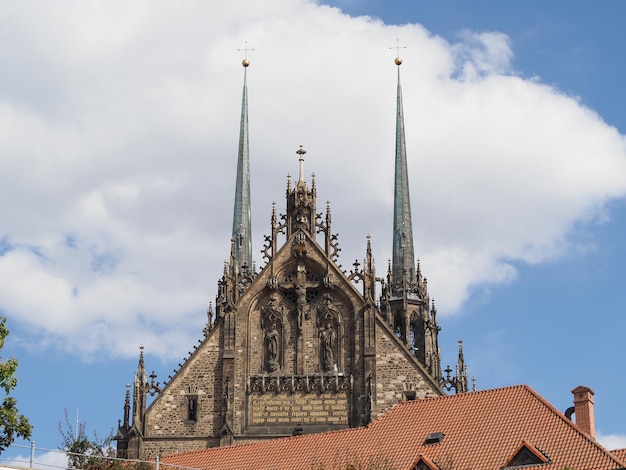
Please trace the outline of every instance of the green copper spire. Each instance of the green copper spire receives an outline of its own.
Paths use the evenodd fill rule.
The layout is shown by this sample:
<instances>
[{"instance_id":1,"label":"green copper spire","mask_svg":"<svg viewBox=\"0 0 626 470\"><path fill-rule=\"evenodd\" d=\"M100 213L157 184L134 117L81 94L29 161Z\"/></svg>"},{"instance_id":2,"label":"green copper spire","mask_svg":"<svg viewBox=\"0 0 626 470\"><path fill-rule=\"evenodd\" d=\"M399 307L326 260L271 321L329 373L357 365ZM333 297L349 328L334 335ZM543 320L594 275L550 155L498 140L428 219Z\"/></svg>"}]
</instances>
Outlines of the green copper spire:
<instances>
[{"instance_id":1,"label":"green copper spire","mask_svg":"<svg viewBox=\"0 0 626 470\"><path fill-rule=\"evenodd\" d=\"M248 122L247 72L249 61L246 57L242 62L244 69L244 80L242 102L239 144L237 170L232 237L234 241L235 258L238 269L245 264L252 269L251 221L250 177Z\"/></svg>"},{"instance_id":2,"label":"green copper spire","mask_svg":"<svg viewBox=\"0 0 626 470\"><path fill-rule=\"evenodd\" d=\"M395 62L398 67L397 96L396 131L395 173L394 192L394 216L393 239L392 274L395 283L401 282L405 272L408 281L415 281L414 253L408 175L405 136L401 85L400 80L400 66L402 62L401 57L396 57Z\"/></svg>"}]
</instances>

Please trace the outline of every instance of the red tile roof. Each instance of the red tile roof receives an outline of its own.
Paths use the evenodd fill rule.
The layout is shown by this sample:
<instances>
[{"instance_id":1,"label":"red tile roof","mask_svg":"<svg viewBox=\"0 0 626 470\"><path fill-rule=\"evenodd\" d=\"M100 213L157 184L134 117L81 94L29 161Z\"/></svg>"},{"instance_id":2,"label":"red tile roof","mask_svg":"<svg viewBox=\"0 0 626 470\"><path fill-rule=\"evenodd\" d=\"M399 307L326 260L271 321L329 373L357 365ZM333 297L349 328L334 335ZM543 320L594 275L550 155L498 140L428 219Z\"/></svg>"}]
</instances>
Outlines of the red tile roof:
<instances>
[{"instance_id":1,"label":"red tile roof","mask_svg":"<svg viewBox=\"0 0 626 470\"><path fill-rule=\"evenodd\" d=\"M524 443L535 448L547 457L548 463L541 465L541 470L562 469L566 466L579 470L622 468L623 464L617 457L606 450L528 386L521 385L400 403L366 427L272 440L239 446L217 448L163 457L160 462L207 470L234 469L320 469L349 468L346 464L359 464L366 468L396 468L400 470L411 470L422 455L424 462L433 462L443 468L453 468L458 470L501 469ZM440 443L424 444L428 434L443 432L445 436Z\"/></svg>"},{"instance_id":2,"label":"red tile roof","mask_svg":"<svg viewBox=\"0 0 626 470\"><path fill-rule=\"evenodd\" d=\"M624 448L622 449L612 450L611 453L619 459L624 462L626 462L626 448Z\"/></svg>"}]
</instances>

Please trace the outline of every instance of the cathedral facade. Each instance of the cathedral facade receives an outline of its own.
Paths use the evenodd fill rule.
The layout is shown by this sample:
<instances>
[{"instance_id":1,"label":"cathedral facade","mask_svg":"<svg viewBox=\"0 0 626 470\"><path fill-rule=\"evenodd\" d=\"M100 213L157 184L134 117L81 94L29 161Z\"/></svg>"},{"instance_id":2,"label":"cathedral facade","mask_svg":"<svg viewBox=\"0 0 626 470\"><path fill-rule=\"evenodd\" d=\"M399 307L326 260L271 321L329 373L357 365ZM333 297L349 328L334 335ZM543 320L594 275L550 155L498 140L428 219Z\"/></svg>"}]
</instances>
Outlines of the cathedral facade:
<instances>
[{"instance_id":1,"label":"cathedral facade","mask_svg":"<svg viewBox=\"0 0 626 470\"><path fill-rule=\"evenodd\" d=\"M252 260L247 97L247 68L250 62L244 60L244 80L233 227L230 259L219 282L214 311L210 308L202 339L166 384L157 383L155 373L147 377L142 347L132 389L127 390L123 416L116 436L118 455L129 458L142 458L219 446L225 446L300 434L362 426L401 401L443 395L446 390L467 391L467 376L460 348L455 377L442 376L438 338L439 328L434 303L430 300L425 279L414 257L400 74L401 59L397 58L398 80L396 131L394 230L393 258L385 277L376 276L370 240L364 241L365 262L344 273L338 264L338 242L331 230L330 207L318 213L316 181L307 182L304 177L305 149L299 148L299 180L287 183L285 213L272 209L271 223L262 248L264 266L257 271Z\"/></svg>"}]
</instances>

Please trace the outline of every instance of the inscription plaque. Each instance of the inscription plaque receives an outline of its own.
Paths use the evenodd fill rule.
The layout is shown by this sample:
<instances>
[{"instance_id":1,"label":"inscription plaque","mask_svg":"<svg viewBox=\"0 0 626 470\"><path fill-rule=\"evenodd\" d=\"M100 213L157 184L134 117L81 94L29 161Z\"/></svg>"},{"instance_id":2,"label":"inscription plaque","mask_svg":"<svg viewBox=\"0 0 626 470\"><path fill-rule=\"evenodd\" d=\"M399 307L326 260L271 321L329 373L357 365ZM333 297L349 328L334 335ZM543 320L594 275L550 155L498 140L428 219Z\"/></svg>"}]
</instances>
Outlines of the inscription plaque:
<instances>
[{"instance_id":1,"label":"inscription plaque","mask_svg":"<svg viewBox=\"0 0 626 470\"><path fill-rule=\"evenodd\" d=\"M329 395L322 395L314 393L292 394L267 394L251 396L251 425L283 424L296 425L300 423L312 425L348 425L348 392Z\"/></svg>"}]
</instances>

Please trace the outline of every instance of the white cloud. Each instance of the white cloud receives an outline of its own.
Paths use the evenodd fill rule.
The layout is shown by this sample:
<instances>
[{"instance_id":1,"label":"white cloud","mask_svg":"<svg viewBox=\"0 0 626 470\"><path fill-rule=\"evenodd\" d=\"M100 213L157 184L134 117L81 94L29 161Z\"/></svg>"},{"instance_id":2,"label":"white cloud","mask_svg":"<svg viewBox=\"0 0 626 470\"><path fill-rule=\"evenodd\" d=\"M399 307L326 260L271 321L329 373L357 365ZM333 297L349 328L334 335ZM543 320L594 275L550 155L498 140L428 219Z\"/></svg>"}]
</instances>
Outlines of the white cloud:
<instances>
[{"instance_id":1,"label":"white cloud","mask_svg":"<svg viewBox=\"0 0 626 470\"><path fill-rule=\"evenodd\" d=\"M510 46L510 40L505 34L498 32L486 32L478 33L466 30L461 32L460 37L461 41L453 45L451 49L454 57L457 70L455 74L464 80L471 81L487 75L506 73L510 71L510 62L513 57L513 53Z\"/></svg>"},{"instance_id":2,"label":"white cloud","mask_svg":"<svg viewBox=\"0 0 626 470\"><path fill-rule=\"evenodd\" d=\"M52 450L35 448L35 451L33 455L32 466L31 465L31 456L18 454L7 458L5 456L2 460L2 469L19 468L29 468L46 469L65 468L67 467L68 459L64 452ZM9 448L9 450L14 450L20 447L26 447L24 446L14 446Z\"/></svg>"},{"instance_id":3,"label":"white cloud","mask_svg":"<svg viewBox=\"0 0 626 470\"><path fill-rule=\"evenodd\" d=\"M626 435L622 434L614 434L604 435L598 432L596 436L597 441L607 449L612 450L616 450L626 448Z\"/></svg>"},{"instance_id":4,"label":"white cloud","mask_svg":"<svg viewBox=\"0 0 626 470\"><path fill-rule=\"evenodd\" d=\"M402 74L416 251L441 315L460 311L473 287L509 282L515 278L514 262L537 263L568 253L572 226L605 218L604 204L626 193L626 155L623 136L575 99L541 83L516 76L511 67L514 46L504 34L466 32L452 45L417 25L387 26L377 19L347 17L338 10L303 0L241 1L218 6L191 0L174 3L149 0L133 2L36 2L7 4L0 18L3 38L0 54L0 208L2 222L0 252L0 311L32 327L40 342L91 355L102 349L134 357L139 343L155 354L177 358L200 332L229 248L242 78L239 49L248 40L252 65L248 70L253 211L254 252L259 254L273 200L282 211L286 174L297 172L296 148L301 144L307 148L306 173L316 172L320 205L329 198L346 269L364 254L366 235L371 234L379 271L384 272L391 249L395 85L394 46L396 37L404 44Z\"/></svg>"}]
</instances>

